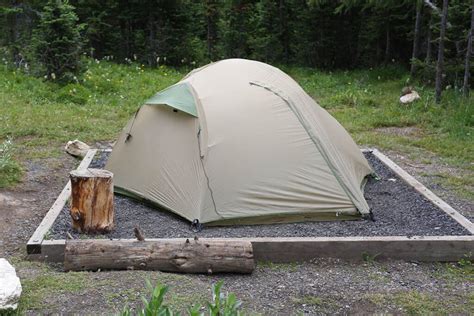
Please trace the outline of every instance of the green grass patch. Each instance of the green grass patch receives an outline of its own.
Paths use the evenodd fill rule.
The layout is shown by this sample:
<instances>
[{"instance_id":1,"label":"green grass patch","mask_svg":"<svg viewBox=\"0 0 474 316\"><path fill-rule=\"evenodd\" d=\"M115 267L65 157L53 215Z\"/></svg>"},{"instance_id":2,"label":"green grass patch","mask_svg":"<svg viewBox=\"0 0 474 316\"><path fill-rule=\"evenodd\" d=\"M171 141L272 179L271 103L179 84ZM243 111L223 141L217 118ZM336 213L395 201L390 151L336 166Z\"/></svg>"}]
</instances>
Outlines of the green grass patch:
<instances>
[{"instance_id":1,"label":"green grass patch","mask_svg":"<svg viewBox=\"0 0 474 316\"><path fill-rule=\"evenodd\" d=\"M393 300L395 304L403 308L404 311L409 315L446 315L450 314L449 307L445 308L441 302L437 299L432 297L428 294L421 293L416 291L399 292L394 296Z\"/></svg>"},{"instance_id":2,"label":"green grass patch","mask_svg":"<svg viewBox=\"0 0 474 316\"><path fill-rule=\"evenodd\" d=\"M467 254L456 263L448 263L442 264L440 263L434 273L435 277L444 279L451 282L456 285L458 281L465 281L474 282L474 267L473 258L472 254Z\"/></svg>"},{"instance_id":3,"label":"green grass patch","mask_svg":"<svg viewBox=\"0 0 474 316\"><path fill-rule=\"evenodd\" d=\"M473 293L459 294L452 294L447 295L442 298L433 296L433 294L412 290L410 291L406 291L394 293L389 293L385 294L381 293L374 293L365 295L364 299L378 307L386 309L389 306L395 309L398 313L402 310L403 314L416 316L419 315L448 315L459 314L466 315L472 313L471 306L472 308Z\"/></svg>"},{"instance_id":4,"label":"green grass patch","mask_svg":"<svg viewBox=\"0 0 474 316\"><path fill-rule=\"evenodd\" d=\"M297 262L283 263L274 263L270 261L259 261L256 266L275 271L281 271L296 272L298 267L298 263Z\"/></svg>"},{"instance_id":5,"label":"green grass patch","mask_svg":"<svg viewBox=\"0 0 474 316\"><path fill-rule=\"evenodd\" d=\"M131 116L144 101L160 90L178 81L184 75L180 71L163 67L156 69L146 69L140 65L120 65L104 62L97 63L89 61L88 70L78 83L62 86L20 73L0 68L0 140L12 137L26 150L25 156L20 158L35 158L37 154L43 156L42 150L46 145L47 151L52 147L61 147L69 140L77 138L90 143L101 140L113 140Z\"/></svg>"},{"instance_id":6,"label":"green grass patch","mask_svg":"<svg viewBox=\"0 0 474 316\"><path fill-rule=\"evenodd\" d=\"M67 273L48 273L36 276L34 278L22 280L22 285L23 291L20 299L19 310L36 310L48 307L44 305L44 300L46 297L50 297L66 293L73 293L83 291L87 286L87 281L86 283L85 273L81 272L71 272Z\"/></svg>"},{"instance_id":7,"label":"green grass patch","mask_svg":"<svg viewBox=\"0 0 474 316\"><path fill-rule=\"evenodd\" d=\"M467 199L474 200L474 177L470 174L455 175L447 173L440 173L433 175L435 177L434 181L439 184L443 186L448 186L452 188L459 196Z\"/></svg>"},{"instance_id":8,"label":"green grass patch","mask_svg":"<svg viewBox=\"0 0 474 316\"><path fill-rule=\"evenodd\" d=\"M0 188L12 186L20 181L22 173L21 167L13 157L14 151L13 143L10 137L2 142L4 143L0 143Z\"/></svg>"}]
</instances>

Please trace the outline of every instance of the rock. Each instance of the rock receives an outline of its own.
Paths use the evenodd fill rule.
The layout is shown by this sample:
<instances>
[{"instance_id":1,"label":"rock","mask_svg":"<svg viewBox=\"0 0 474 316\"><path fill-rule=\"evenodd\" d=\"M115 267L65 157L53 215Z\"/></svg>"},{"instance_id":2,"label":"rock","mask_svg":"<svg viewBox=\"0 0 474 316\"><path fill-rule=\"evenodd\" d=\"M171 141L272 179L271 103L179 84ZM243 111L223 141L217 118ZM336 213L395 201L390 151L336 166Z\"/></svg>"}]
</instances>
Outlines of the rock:
<instances>
[{"instance_id":1,"label":"rock","mask_svg":"<svg viewBox=\"0 0 474 316\"><path fill-rule=\"evenodd\" d=\"M17 309L18 301L19 301L22 290L20 279L17 277L15 269L6 259L0 257L0 311L10 309Z\"/></svg>"},{"instance_id":2,"label":"rock","mask_svg":"<svg viewBox=\"0 0 474 316\"><path fill-rule=\"evenodd\" d=\"M413 91L400 97L400 102L403 104L407 104L415 101L419 99L421 99L420 98L419 94L415 91Z\"/></svg>"},{"instance_id":3,"label":"rock","mask_svg":"<svg viewBox=\"0 0 474 316\"><path fill-rule=\"evenodd\" d=\"M76 140L68 142L65 147L65 151L69 154L76 157L80 157L83 158L91 148L91 147L86 144L83 142L76 139Z\"/></svg>"},{"instance_id":4,"label":"rock","mask_svg":"<svg viewBox=\"0 0 474 316\"><path fill-rule=\"evenodd\" d=\"M401 92L401 96L403 96L407 94L412 93L413 89L411 86L407 86L403 88Z\"/></svg>"}]
</instances>

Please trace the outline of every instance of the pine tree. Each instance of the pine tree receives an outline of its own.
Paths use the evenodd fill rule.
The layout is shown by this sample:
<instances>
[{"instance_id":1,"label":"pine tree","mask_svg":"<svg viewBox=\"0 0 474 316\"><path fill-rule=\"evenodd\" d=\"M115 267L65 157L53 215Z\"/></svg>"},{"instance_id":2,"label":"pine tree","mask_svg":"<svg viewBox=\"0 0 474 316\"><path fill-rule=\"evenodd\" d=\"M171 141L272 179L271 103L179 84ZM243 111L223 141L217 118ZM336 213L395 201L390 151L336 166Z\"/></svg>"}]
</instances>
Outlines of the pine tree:
<instances>
[{"instance_id":1,"label":"pine tree","mask_svg":"<svg viewBox=\"0 0 474 316\"><path fill-rule=\"evenodd\" d=\"M82 27L78 22L78 18L74 11L75 8L69 4L67 0L49 0L43 9L39 23L33 34L32 45L34 59L37 63L37 68L38 74L44 76L48 79L63 82L72 81L82 70L80 59L82 44L82 40L80 34Z\"/></svg>"},{"instance_id":2,"label":"pine tree","mask_svg":"<svg viewBox=\"0 0 474 316\"><path fill-rule=\"evenodd\" d=\"M250 56L251 51L249 43L250 39L250 32L253 31L253 27L250 23L253 11L254 11L254 1L246 0L225 0L222 9L221 19L219 21L219 25L221 36L220 47L221 57L230 58L232 57L243 58Z\"/></svg>"}]
</instances>

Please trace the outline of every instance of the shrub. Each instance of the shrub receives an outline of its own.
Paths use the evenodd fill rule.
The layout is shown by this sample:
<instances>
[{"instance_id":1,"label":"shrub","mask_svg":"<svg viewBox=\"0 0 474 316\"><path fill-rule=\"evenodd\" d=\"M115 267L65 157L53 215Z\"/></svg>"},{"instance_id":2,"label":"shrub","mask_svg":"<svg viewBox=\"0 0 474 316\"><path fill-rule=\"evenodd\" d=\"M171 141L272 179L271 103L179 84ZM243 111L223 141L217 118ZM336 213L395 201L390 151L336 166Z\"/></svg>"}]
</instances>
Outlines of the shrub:
<instances>
[{"instance_id":1,"label":"shrub","mask_svg":"<svg viewBox=\"0 0 474 316\"><path fill-rule=\"evenodd\" d=\"M83 43L80 34L80 30L84 27L77 23L78 18L74 11L74 7L66 0L49 0L44 7L37 27L34 31L32 42L33 58L36 62L36 70L37 74L43 76L47 79L62 82L72 82L78 74L79 75L82 69L80 60L80 56Z\"/></svg>"},{"instance_id":2,"label":"shrub","mask_svg":"<svg viewBox=\"0 0 474 316\"><path fill-rule=\"evenodd\" d=\"M12 139L8 137L4 142L0 144L0 188L9 186L16 183L20 180L21 174L21 169L17 162L13 158L13 153L14 149Z\"/></svg>"},{"instance_id":3,"label":"shrub","mask_svg":"<svg viewBox=\"0 0 474 316\"><path fill-rule=\"evenodd\" d=\"M241 316L240 310L241 303L233 293L229 293L227 296L220 291L224 282L220 281L212 286L212 301L207 303L208 311L208 315L213 316ZM136 313L136 315L143 316L168 316L179 315L179 313L173 311L171 308L164 304L164 295L169 291L169 287L158 283L153 289L153 287L148 279L146 282L147 287L151 294L149 299L142 297L143 304L143 308ZM187 312L189 316L205 316L202 305L196 304L192 307L188 307ZM120 316L128 316L135 315L131 309L126 306L120 314Z\"/></svg>"}]
</instances>

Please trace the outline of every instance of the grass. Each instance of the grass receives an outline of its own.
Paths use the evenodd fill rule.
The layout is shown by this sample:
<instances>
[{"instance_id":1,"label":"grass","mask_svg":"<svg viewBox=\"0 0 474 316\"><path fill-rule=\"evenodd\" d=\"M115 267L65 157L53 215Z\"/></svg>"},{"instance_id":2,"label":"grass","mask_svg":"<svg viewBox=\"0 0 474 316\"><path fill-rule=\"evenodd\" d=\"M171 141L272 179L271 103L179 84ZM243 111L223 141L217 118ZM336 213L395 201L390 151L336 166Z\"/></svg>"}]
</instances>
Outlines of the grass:
<instances>
[{"instance_id":1,"label":"grass","mask_svg":"<svg viewBox=\"0 0 474 316\"><path fill-rule=\"evenodd\" d=\"M470 176L459 175L451 174L444 172L442 173L433 174L432 176L435 177L434 182L442 186L452 188L456 192L458 196L469 199L474 201L474 177Z\"/></svg>"},{"instance_id":2,"label":"grass","mask_svg":"<svg viewBox=\"0 0 474 316\"><path fill-rule=\"evenodd\" d=\"M7 187L17 183L20 179L22 171L17 161L15 161L13 157L14 150L13 143L9 137L0 144L0 187Z\"/></svg>"},{"instance_id":3,"label":"grass","mask_svg":"<svg viewBox=\"0 0 474 316\"><path fill-rule=\"evenodd\" d=\"M47 308L43 303L44 297L58 295L65 293L76 293L86 288L85 273L79 272L71 272L67 274L61 273L55 273L37 276L33 279L24 280L22 283L23 291L20 301L20 308L23 308L27 310Z\"/></svg>"},{"instance_id":4,"label":"grass","mask_svg":"<svg viewBox=\"0 0 474 316\"><path fill-rule=\"evenodd\" d=\"M296 271L298 267L298 263L297 262L283 263L274 263L270 261L261 261L257 262L258 267L271 270L274 271L283 271L294 272Z\"/></svg>"},{"instance_id":5,"label":"grass","mask_svg":"<svg viewBox=\"0 0 474 316\"><path fill-rule=\"evenodd\" d=\"M26 75L17 71L12 71L4 68L0 68L0 143L10 137L18 148L15 157L20 161L59 155L65 143L69 140L77 138L89 143L102 140L113 140L129 118L144 101L158 91L178 81L184 75L177 70L161 67L157 69L146 69L141 65L118 65L105 62L88 61L88 70L80 82L63 86ZM9 168L8 172L10 180L0 183L0 187L10 186L18 181L21 174L20 168Z\"/></svg>"},{"instance_id":6,"label":"grass","mask_svg":"<svg viewBox=\"0 0 474 316\"><path fill-rule=\"evenodd\" d=\"M48 298L54 297L69 293L77 293L93 286L87 279L87 272L71 272L67 273L56 271L49 265L44 263L24 260L22 256L10 257L11 262L15 267L17 271L34 271L34 273L25 277L21 277L22 293L17 311L14 312L15 315L22 315L28 312L51 308L46 302Z\"/></svg>"},{"instance_id":7,"label":"grass","mask_svg":"<svg viewBox=\"0 0 474 316\"><path fill-rule=\"evenodd\" d=\"M326 72L308 68L282 67L322 106L338 119L360 145L373 146L397 151L423 159L426 152L433 153L452 165L465 170L456 179L448 175L445 183L456 188L468 186L468 192L472 185L474 146L474 96L466 99L454 90L445 91L441 106L434 105L433 89L416 83L414 87L423 99L405 107L398 102L400 91L407 84L408 73L400 67L393 67L352 71ZM18 149L14 157L21 162L31 159L60 155L63 145L69 140L77 138L89 143L114 140L129 118L144 101L158 91L176 82L183 77L187 70L180 70L164 67L150 69L137 64L119 65L104 61L87 60L88 70L78 83L62 86L4 68L0 68L0 142L11 136ZM16 167L6 171L10 178L7 182L0 183L0 187L10 187L20 179L21 169ZM389 127L402 129L415 128L415 136L380 131ZM472 195L462 195L472 199Z\"/></svg>"},{"instance_id":8,"label":"grass","mask_svg":"<svg viewBox=\"0 0 474 316\"><path fill-rule=\"evenodd\" d=\"M321 311L325 311L325 313L330 314L329 311L333 311L342 305L334 298L328 296L324 297L312 295L304 295L300 297L291 297L291 301L296 304L304 307L307 306L318 307Z\"/></svg>"},{"instance_id":9,"label":"grass","mask_svg":"<svg viewBox=\"0 0 474 316\"><path fill-rule=\"evenodd\" d=\"M396 149L400 148L405 149L412 147L423 149L449 159L451 163L463 165L471 163L474 155L474 97L465 99L457 91L449 90L444 92L442 104L438 106L434 102L434 89L416 83L414 87L420 94L422 99L409 105L401 105L398 100L402 88L407 85L408 73L402 69L395 67L382 68L347 72L337 72L331 73L316 71L304 68L291 68L287 70L319 104L329 110L346 128L360 144L372 145ZM403 137L378 133L376 129L387 127L416 127L423 133L417 137ZM470 165L472 171L474 166Z\"/></svg>"},{"instance_id":10,"label":"grass","mask_svg":"<svg viewBox=\"0 0 474 316\"><path fill-rule=\"evenodd\" d=\"M420 315L468 315L472 313L474 293L469 293L465 295L453 295L448 298L444 297L443 298L437 297L430 293L426 293L414 290L385 294L380 293L365 294L364 299L373 304L379 308L388 308L396 310L396 314L402 313L403 314L415 316Z\"/></svg>"}]
</instances>

